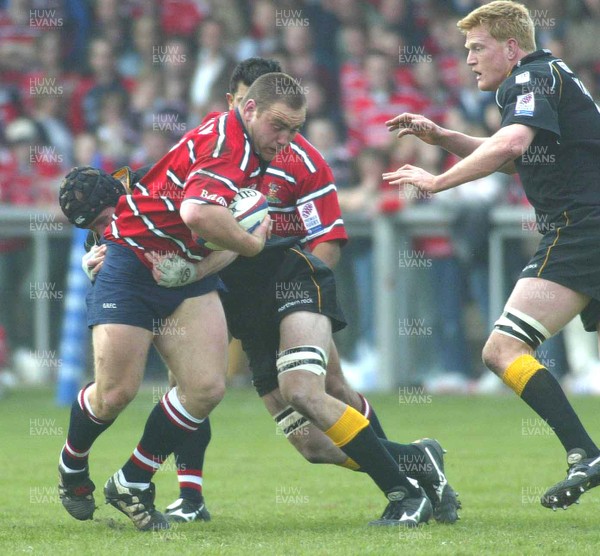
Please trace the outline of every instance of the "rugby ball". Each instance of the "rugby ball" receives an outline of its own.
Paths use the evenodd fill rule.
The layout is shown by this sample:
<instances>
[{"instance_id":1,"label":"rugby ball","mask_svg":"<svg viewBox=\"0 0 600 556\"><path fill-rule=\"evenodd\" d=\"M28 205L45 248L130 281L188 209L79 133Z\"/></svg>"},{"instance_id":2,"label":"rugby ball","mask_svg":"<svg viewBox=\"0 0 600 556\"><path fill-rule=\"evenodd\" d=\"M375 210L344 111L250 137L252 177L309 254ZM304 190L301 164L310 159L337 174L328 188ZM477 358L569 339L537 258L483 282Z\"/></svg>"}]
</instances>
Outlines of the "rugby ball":
<instances>
[{"instance_id":1,"label":"rugby ball","mask_svg":"<svg viewBox=\"0 0 600 556\"><path fill-rule=\"evenodd\" d=\"M252 233L264 219L268 212L269 207L265 196L260 192L254 189L242 188L235 196L229 205L229 210L240 226L250 233ZM219 246L210 242L205 242L203 246L216 251L224 249Z\"/></svg>"}]
</instances>

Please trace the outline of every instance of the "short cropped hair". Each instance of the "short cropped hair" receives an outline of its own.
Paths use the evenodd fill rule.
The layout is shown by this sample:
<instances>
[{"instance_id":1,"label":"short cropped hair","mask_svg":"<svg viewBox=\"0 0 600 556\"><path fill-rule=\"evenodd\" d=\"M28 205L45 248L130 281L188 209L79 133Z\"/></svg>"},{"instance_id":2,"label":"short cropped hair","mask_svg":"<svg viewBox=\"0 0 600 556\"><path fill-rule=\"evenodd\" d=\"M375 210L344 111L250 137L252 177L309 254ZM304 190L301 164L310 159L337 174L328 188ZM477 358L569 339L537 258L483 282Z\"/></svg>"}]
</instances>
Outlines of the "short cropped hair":
<instances>
[{"instance_id":1,"label":"short cropped hair","mask_svg":"<svg viewBox=\"0 0 600 556\"><path fill-rule=\"evenodd\" d=\"M280 72L271 72L258 77L250 87L241 104L245 104L249 99L253 99L256 103L258 113L270 108L274 103L281 102L293 110L298 110L306 106L306 98L302 88L297 80L287 74Z\"/></svg>"},{"instance_id":2,"label":"short cropped hair","mask_svg":"<svg viewBox=\"0 0 600 556\"><path fill-rule=\"evenodd\" d=\"M491 36L498 41L504 41L513 38L517 41L521 49L527 52L532 52L536 49L535 40L535 26L526 6L518 2L499 0L485 4L474 10L462 19L458 21L457 25L463 34L476 27L483 26L489 31Z\"/></svg>"},{"instance_id":3,"label":"short cropped hair","mask_svg":"<svg viewBox=\"0 0 600 556\"><path fill-rule=\"evenodd\" d=\"M238 89L240 83L242 83L249 88L258 77L267 73L278 72L282 72L281 64L276 60L256 57L251 57L239 62L234 69L231 76L229 84L229 93L233 95Z\"/></svg>"}]
</instances>

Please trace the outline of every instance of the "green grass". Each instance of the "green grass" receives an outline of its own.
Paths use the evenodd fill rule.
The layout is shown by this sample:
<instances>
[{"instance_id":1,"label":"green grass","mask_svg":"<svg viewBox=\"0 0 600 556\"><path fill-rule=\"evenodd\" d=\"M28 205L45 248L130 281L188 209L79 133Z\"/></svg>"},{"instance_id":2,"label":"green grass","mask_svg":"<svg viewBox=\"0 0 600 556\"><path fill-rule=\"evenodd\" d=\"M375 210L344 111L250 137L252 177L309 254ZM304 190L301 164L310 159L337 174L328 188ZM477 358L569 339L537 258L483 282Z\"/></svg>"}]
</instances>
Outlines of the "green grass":
<instances>
[{"instance_id":1,"label":"green grass","mask_svg":"<svg viewBox=\"0 0 600 556\"><path fill-rule=\"evenodd\" d=\"M138 533L124 516L103 503L101 492L104 481L126 460L137 441L152 402L152 391L143 391L112 428L98 440L92 453L91 464L100 506L93 521L79 522L67 516L56 496L57 459L68 423L68 409L55 408L51 391L18 391L0 402L0 554L151 554L296 555L475 554L525 555L530 554L598 554L598 518L600 514L600 490L585 494L580 506L554 513L538 505L541 491L564 476L565 455L557 440L540 427L527 407L512 396L468 398L456 397L403 397L420 403L398 403L398 396L374 395L370 397L389 436L405 442L425 435L438 437L448 450L446 461L449 479L460 493L464 507L461 520L454 526L429 525L415 530L367 527L368 521L379 516L386 501L365 475L330 466L308 465L279 434L253 391L231 390L212 416L213 439L208 452L205 470L205 494L213 519L210 523L187 524L163 533ZM162 508L177 497L177 484L170 459L156 476L158 508ZM600 430L600 415L597 398L577 398L574 404L591 431Z\"/></svg>"}]
</instances>

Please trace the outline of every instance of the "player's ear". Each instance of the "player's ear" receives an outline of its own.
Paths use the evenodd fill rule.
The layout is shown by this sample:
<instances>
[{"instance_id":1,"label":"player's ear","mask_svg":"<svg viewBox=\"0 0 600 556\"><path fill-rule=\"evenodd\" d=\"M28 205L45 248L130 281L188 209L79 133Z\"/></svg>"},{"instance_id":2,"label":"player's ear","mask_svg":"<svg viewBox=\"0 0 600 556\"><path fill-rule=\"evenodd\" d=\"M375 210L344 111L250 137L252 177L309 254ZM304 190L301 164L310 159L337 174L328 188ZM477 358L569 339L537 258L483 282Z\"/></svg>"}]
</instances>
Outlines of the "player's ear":
<instances>
[{"instance_id":1,"label":"player's ear","mask_svg":"<svg viewBox=\"0 0 600 556\"><path fill-rule=\"evenodd\" d=\"M510 38L507 42L507 51L508 57L511 61L515 59L518 53L518 47L519 47L518 43L514 38Z\"/></svg>"},{"instance_id":2,"label":"player's ear","mask_svg":"<svg viewBox=\"0 0 600 556\"><path fill-rule=\"evenodd\" d=\"M251 121L254 115L257 111L257 107L256 103L254 99L248 99L244 104L242 110L242 114L243 120L247 123Z\"/></svg>"},{"instance_id":3,"label":"player's ear","mask_svg":"<svg viewBox=\"0 0 600 556\"><path fill-rule=\"evenodd\" d=\"M228 109L231 110L233 109L234 96L230 93L228 93L230 92L226 93L226 100L228 105Z\"/></svg>"}]
</instances>

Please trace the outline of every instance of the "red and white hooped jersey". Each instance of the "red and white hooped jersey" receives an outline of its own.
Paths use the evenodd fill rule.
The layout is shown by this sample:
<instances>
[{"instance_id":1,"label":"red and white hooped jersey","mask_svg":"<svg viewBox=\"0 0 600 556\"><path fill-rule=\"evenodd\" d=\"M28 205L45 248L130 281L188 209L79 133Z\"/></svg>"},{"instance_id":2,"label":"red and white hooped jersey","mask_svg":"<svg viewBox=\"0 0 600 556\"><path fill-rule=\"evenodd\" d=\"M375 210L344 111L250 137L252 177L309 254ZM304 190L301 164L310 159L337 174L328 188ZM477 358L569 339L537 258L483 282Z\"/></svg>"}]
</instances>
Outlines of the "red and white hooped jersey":
<instances>
[{"instance_id":1,"label":"red and white hooped jersey","mask_svg":"<svg viewBox=\"0 0 600 556\"><path fill-rule=\"evenodd\" d=\"M299 133L292 142L275 157L259 180L258 188L266 197L269 204L269 211L272 221L272 233L284 237L296 236L312 250L320 242L337 240L344 244L348 239L339 205L334 177L330 168L318 150L314 147Z\"/></svg>"},{"instance_id":2,"label":"red and white hooped jersey","mask_svg":"<svg viewBox=\"0 0 600 556\"><path fill-rule=\"evenodd\" d=\"M200 260L211 252L198 245L190 230L181 219L179 211L182 203L215 204L227 207L241 187L255 187L261 168L259 158L254 152L238 111L211 114L201 125L189 132L132 187L132 194L120 197L112 222L105 231L105 238L134 249L137 255L146 266L151 266L142 254L146 251L177 254L189 260Z\"/></svg>"}]
</instances>

